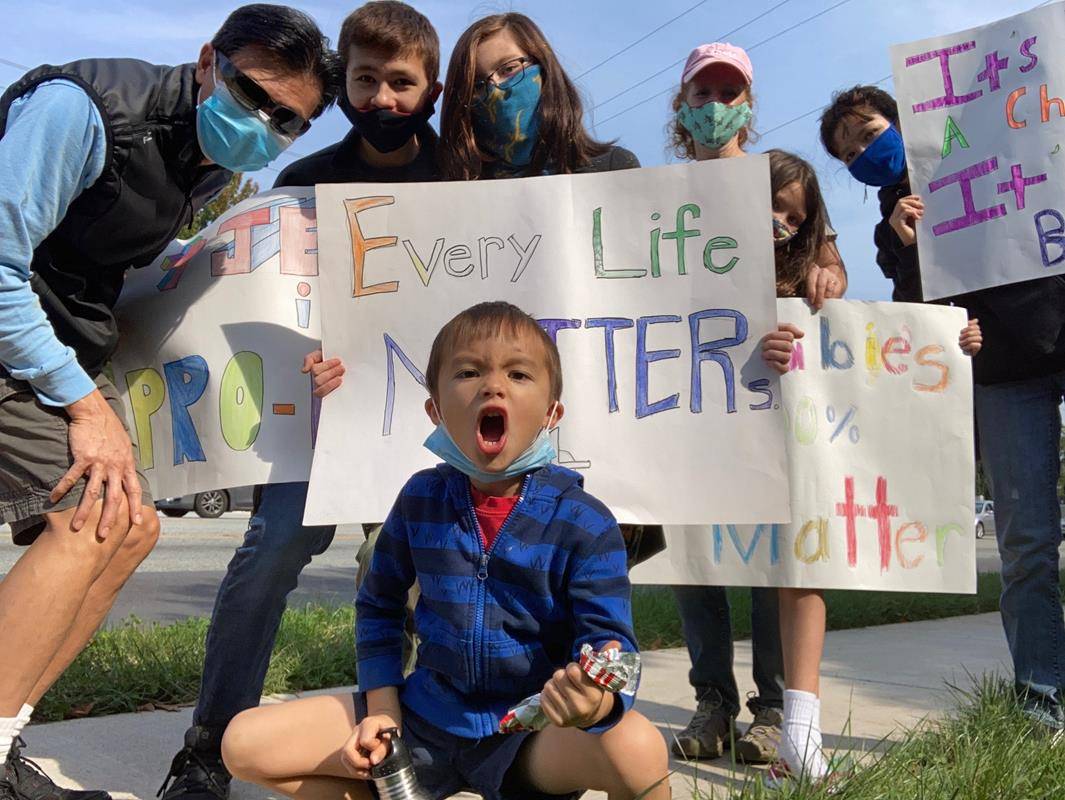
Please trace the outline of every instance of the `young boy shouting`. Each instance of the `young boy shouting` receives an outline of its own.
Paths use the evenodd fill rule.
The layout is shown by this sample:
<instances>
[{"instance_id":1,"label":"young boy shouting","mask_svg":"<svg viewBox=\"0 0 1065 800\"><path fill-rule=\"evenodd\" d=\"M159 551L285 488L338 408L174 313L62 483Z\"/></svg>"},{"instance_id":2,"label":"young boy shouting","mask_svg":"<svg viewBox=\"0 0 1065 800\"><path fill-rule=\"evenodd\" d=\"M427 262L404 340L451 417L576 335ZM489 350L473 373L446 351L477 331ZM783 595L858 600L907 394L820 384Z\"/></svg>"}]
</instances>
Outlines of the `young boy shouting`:
<instances>
[{"instance_id":1,"label":"young boy shouting","mask_svg":"<svg viewBox=\"0 0 1065 800\"><path fill-rule=\"evenodd\" d=\"M575 663L582 646L635 652L624 542L610 511L584 491L578 474L551 464L554 453L546 432L562 418L562 373L557 348L532 317L506 302L481 303L459 314L440 331L433 343L426 375L430 396L425 407L436 428L425 445L447 463L415 474L402 489L378 541L371 569L356 601L359 693L309 698L245 711L231 723L223 741L224 762L234 775L294 797L370 797L365 781L387 752L387 729L400 727L424 790L437 799L470 788L489 800L506 797L544 798L592 789L606 790L612 799L633 798L653 786L646 798L668 798L666 743L647 719L631 709L633 695L611 693L597 684ZM415 622L421 641L416 669L404 682L401 667L406 592L416 578L422 587ZM538 732L497 733L501 719L522 699L537 692L550 725Z\"/></svg>"}]
</instances>

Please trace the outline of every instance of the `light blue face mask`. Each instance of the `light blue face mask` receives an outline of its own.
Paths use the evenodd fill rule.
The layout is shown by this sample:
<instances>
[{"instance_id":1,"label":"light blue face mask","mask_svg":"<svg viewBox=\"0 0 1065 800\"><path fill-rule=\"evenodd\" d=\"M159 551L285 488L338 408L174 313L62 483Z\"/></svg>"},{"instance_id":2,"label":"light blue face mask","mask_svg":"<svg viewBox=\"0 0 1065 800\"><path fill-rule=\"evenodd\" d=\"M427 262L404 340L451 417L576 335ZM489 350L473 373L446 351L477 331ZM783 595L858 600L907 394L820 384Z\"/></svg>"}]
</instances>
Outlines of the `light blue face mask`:
<instances>
[{"instance_id":1,"label":"light blue face mask","mask_svg":"<svg viewBox=\"0 0 1065 800\"><path fill-rule=\"evenodd\" d=\"M752 111L748 101L731 106L715 101L693 108L686 101L682 103L677 115L679 122L692 136L696 142L712 150L720 150L751 121Z\"/></svg>"},{"instance_id":2,"label":"light blue face mask","mask_svg":"<svg viewBox=\"0 0 1065 800\"><path fill-rule=\"evenodd\" d=\"M197 106L196 130L200 147L206 157L216 164L234 172L246 172L259 170L266 166L291 144L292 140L272 130L258 112L247 109L236 100L214 69L214 90L211 95Z\"/></svg>"},{"instance_id":3,"label":"light blue face mask","mask_svg":"<svg viewBox=\"0 0 1065 800\"><path fill-rule=\"evenodd\" d=\"M541 429L530 445L512 463L502 470L494 472L482 471L457 445L445 427L442 417L437 410L437 416L442 420L425 441L424 446L435 455L473 480L483 484L490 484L521 476L552 463L558 457L551 442L549 432L553 425L555 407L552 407L551 418L547 427Z\"/></svg>"}]
</instances>

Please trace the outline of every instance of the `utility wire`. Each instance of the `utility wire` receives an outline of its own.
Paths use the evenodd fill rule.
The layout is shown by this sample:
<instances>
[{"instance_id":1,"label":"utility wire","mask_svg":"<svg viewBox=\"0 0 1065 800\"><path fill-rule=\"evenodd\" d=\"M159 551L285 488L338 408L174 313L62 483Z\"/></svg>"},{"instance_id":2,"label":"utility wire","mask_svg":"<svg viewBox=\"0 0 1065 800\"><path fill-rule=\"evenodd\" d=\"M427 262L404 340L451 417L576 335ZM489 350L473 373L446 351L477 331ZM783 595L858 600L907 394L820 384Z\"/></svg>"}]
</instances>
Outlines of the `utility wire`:
<instances>
[{"instance_id":1,"label":"utility wire","mask_svg":"<svg viewBox=\"0 0 1065 800\"><path fill-rule=\"evenodd\" d=\"M799 22L787 27L749 47L744 49L749 52L780 37L785 34L822 16L852 1L850 0L840 0L837 3ZM673 91L675 87L670 86L598 122L596 124L603 124L627 113L661 96ZM682 63L679 60L676 64Z\"/></svg>"},{"instance_id":2,"label":"utility wire","mask_svg":"<svg viewBox=\"0 0 1065 800\"><path fill-rule=\"evenodd\" d=\"M598 103L589 110L593 112L597 109L617 99L663 74L673 69L685 62L687 55L660 70L630 86L614 95ZM730 36L758 21L786 4L792 0L783 0L766 11L745 22L741 25L717 37L717 41L724 41Z\"/></svg>"},{"instance_id":3,"label":"utility wire","mask_svg":"<svg viewBox=\"0 0 1065 800\"><path fill-rule=\"evenodd\" d=\"M697 8L705 4L709 0L702 0L696 3L624 47L573 78L578 80L584 77L652 36Z\"/></svg>"}]
</instances>

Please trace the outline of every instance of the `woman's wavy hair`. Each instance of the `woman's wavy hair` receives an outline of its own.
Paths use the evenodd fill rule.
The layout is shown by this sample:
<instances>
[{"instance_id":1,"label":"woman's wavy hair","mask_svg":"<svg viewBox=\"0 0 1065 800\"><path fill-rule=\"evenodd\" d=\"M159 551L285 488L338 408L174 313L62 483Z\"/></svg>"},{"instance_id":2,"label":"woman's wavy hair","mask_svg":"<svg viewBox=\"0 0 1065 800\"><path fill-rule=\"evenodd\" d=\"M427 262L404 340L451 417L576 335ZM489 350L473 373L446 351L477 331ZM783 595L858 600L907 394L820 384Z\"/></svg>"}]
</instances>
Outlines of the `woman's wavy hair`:
<instances>
[{"instance_id":1,"label":"woman's wavy hair","mask_svg":"<svg viewBox=\"0 0 1065 800\"><path fill-rule=\"evenodd\" d=\"M806 218L792 239L786 244L775 249L776 284L778 297L803 296L806 277L811 266L815 263L821 249L827 240L828 216L814 168L802 158L778 149L772 149L766 152L770 159L771 192L773 197L782 189L793 183L798 183L804 191Z\"/></svg>"},{"instance_id":2,"label":"woman's wavy hair","mask_svg":"<svg viewBox=\"0 0 1065 800\"><path fill-rule=\"evenodd\" d=\"M523 51L541 67L542 86L539 113L538 139L530 162L523 175L542 174L546 166L554 173L572 173L592 159L608 151L610 144L594 140L584 127L582 102L575 86L565 72L539 27L528 17L520 13L510 12L486 17L474 23L462 34L454 47L447 71L442 103L440 133L440 164L444 179L469 180L481 177L485 163L493 158L477 142L472 121L477 47L481 41L502 30L509 30Z\"/></svg>"}]
</instances>

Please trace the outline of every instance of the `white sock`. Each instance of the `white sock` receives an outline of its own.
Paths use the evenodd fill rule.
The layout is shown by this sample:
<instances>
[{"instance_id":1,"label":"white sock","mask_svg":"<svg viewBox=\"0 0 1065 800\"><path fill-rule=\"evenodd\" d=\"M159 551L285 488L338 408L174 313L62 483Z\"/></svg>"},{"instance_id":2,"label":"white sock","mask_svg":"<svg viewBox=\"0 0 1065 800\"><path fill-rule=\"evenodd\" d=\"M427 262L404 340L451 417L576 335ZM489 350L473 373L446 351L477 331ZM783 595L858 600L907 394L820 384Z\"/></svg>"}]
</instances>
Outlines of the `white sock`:
<instances>
[{"instance_id":1,"label":"white sock","mask_svg":"<svg viewBox=\"0 0 1065 800\"><path fill-rule=\"evenodd\" d=\"M784 707L780 755L794 775L815 779L823 777L827 771L827 764L822 751L822 738L820 726L820 702L818 697L812 693L795 690L785 690L784 695Z\"/></svg>"},{"instance_id":2,"label":"white sock","mask_svg":"<svg viewBox=\"0 0 1065 800\"><path fill-rule=\"evenodd\" d=\"M19 726L19 716L8 718L0 718L0 758L6 759L11 749L12 743L18 734Z\"/></svg>"},{"instance_id":3,"label":"white sock","mask_svg":"<svg viewBox=\"0 0 1065 800\"><path fill-rule=\"evenodd\" d=\"M35 707L28 704L24 704L16 716L17 724L15 736L19 736L24 728L28 725L32 717L32 715Z\"/></svg>"}]
</instances>

